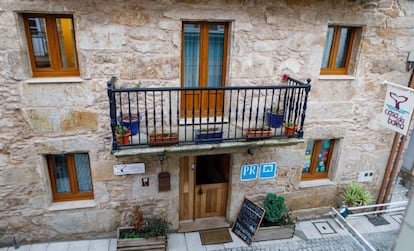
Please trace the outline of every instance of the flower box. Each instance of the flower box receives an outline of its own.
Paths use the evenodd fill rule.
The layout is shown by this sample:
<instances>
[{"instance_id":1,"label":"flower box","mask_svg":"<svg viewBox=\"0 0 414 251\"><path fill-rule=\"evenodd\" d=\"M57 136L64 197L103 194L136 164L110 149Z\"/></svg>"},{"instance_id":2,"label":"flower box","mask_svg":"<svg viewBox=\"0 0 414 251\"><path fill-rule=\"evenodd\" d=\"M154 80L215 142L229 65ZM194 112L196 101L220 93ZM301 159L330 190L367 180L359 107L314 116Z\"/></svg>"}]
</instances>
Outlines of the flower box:
<instances>
[{"instance_id":1,"label":"flower box","mask_svg":"<svg viewBox=\"0 0 414 251\"><path fill-rule=\"evenodd\" d=\"M210 127L212 128L207 128L195 129L195 138L197 142L197 144L204 144L221 143L222 141L223 132L221 128L217 127Z\"/></svg>"},{"instance_id":2,"label":"flower box","mask_svg":"<svg viewBox=\"0 0 414 251\"><path fill-rule=\"evenodd\" d=\"M273 134L273 133L272 129L268 128L249 128L245 130L245 134L248 139L257 139L270 138Z\"/></svg>"},{"instance_id":3,"label":"flower box","mask_svg":"<svg viewBox=\"0 0 414 251\"><path fill-rule=\"evenodd\" d=\"M295 224L289 224L291 225L273 226L259 227L255 235L255 241L260 241L275 240L292 238L294 234L295 228Z\"/></svg>"},{"instance_id":4,"label":"flower box","mask_svg":"<svg viewBox=\"0 0 414 251\"><path fill-rule=\"evenodd\" d=\"M178 134L176 133L170 133L166 132L164 133L151 133L149 136L149 144L152 145L162 145L177 144L178 142Z\"/></svg>"},{"instance_id":5,"label":"flower box","mask_svg":"<svg viewBox=\"0 0 414 251\"><path fill-rule=\"evenodd\" d=\"M129 250L166 250L167 248L167 236L160 236L145 238L132 238L122 239L122 235L123 236L125 232L128 232L134 229L133 227L120 227L119 229L118 227L117 238L117 249L118 251Z\"/></svg>"}]
</instances>

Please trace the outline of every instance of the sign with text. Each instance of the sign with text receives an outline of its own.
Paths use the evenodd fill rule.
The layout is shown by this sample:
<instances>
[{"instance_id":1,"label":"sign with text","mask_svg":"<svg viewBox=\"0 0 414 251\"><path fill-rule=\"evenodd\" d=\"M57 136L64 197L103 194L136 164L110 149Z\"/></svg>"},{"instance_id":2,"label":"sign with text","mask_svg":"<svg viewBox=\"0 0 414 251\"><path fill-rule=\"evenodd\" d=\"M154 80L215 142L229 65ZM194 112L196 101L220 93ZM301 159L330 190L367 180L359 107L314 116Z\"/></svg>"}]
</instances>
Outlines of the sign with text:
<instances>
[{"instance_id":1,"label":"sign with text","mask_svg":"<svg viewBox=\"0 0 414 251\"><path fill-rule=\"evenodd\" d=\"M139 174L145 173L145 164L143 163L135 163L133 164L125 164L115 165L113 166L114 174L115 175L137 174Z\"/></svg>"},{"instance_id":2,"label":"sign with text","mask_svg":"<svg viewBox=\"0 0 414 251\"><path fill-rule=\"evenodd\" d=\"M255 234L260 225L263 218L265 214L265 210L251 201L245 198L240 209L236 220L232 228L232 232L236 235L247 244L249 245L253 242Z\"/></svg>"},{"instance_id":3,"label":"sign with text","mask_svg":"<svg viewBox=\"0 0 414 251\"><path fill-rule=\"evenodd\" d=\"M384 103L381 116L381 124L388 128L393 130L406 136L408 130L411 117L414 107L414 90L400 85L385 81L388 86Z\"/></svg>"},{"instance_id":4,"label":"sign with text","mask_svg":"<svg viewBox=\"0 0 414 251\"><path fill-rule=\"evenodd\" d=\"M258 174L259 168L258 164L251 164L247 165L242 165L241 170L241 181L245 181L252 180L256 179Z\"/></svg>"},{"instance_id":5,"label":"sign with text","mask_svg":"<svg viewBox=\"0 0 414 251\"><path fill-rule=\"evenodd\" d=\"M260 165L260 169L259 178L262 179L274 178L276 174L277 164L275 163L263 163Z\"/></svg>"}]
</instances>

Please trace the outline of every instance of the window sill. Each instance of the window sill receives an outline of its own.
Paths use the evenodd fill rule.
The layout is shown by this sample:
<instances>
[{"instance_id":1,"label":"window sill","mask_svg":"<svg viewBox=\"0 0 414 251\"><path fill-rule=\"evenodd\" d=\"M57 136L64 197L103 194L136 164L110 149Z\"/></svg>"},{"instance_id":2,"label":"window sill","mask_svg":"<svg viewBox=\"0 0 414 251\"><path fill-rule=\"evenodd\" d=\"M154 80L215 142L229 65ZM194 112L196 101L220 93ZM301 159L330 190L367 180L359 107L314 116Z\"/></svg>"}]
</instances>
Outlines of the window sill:
<instances>
[{"instance_id":1,"label":"window sill","mask_svg":"<svg viewBox=\"0 0 414 251\"><path fill-rule=\"evenodd\" d=\"M318 180L301 181L299 184L299 188L319 187L322 186L330 186L335 184L330 180L328 179L316 179Z\"/></svg>"},{"instance_id":2,"label":"window sill","mask_svg":"<svg viewBox=\"0 0 414 251\"><path fill-rule=\"evenodd\" d=\"M47 78L41 77L43 78L34 78L28 79L27 78L26 83L32 84L45 83L80 83L84 80L82 78L78 77L57 77L51 78L53 77Z\"/></svg>"},{"instance_id":3,"label":"window sill","mask_svg":"<svg viewBox=\"0 0 414 251\"><path fill-rule=\"evenodd\" d=\"M49 207L48 210L51 211L56 211L69 210L85 208L91 208L96 206L96 204L95 200L80 200L78 201L57 202L53 202Z\"/></svg>"},{"instance_id":4,"label":"window sill","mask_svg":"<svg viewBox=\"0 0 414 251\"><path fill-rule=\"evenodd\" d=\"M355 80L356 78L354 76L348 75L320 75L318 79L321 80Z\"/></svg>"}]
</instances>

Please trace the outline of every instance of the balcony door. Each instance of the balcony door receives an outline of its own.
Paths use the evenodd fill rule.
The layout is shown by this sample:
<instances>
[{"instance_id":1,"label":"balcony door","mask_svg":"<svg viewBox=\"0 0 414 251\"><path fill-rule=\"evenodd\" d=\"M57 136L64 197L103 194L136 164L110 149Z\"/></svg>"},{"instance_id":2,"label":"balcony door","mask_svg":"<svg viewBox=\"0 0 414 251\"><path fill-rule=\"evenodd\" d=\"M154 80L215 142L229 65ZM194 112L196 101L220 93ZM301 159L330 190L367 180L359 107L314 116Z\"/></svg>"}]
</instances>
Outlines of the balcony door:
<instances>
[{"instance_id":1,"label":"balcony door","mask_svg":"<svg viewBox=\"0 0 414 251\"><path fill-rule=\"evenodd\" d=\"M223 112L224 102L224 90L199 90L199 88L208 87L220 87L225 85L226 60L228 39L228 23L194 22L185 22L183 25L183 32L182 39L183 43L182 54L182 87L195 88L181 93L181 117L208 117L221 116Z\"/></svg>"}]
</instances>

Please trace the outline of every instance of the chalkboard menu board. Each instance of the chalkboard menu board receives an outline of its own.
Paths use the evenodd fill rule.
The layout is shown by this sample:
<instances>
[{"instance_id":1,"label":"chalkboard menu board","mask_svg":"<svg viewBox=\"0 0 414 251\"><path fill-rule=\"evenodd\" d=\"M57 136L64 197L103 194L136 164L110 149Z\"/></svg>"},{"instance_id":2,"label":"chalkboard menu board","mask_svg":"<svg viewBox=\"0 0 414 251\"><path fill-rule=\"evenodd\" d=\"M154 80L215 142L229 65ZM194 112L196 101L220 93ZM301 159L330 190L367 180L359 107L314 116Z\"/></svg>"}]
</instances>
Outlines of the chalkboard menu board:
<instances>
[{"instance_id":1,"label":"chalkboard menu board","mask_svg":"<svg viewBox=\"0 0 414 251\"><path fill-rule=\"evenodd\" d=\"M265 214L265 210L251 201L245 198L243 202L239 212L236 220L232 228L232 232L235 234L247 244L249 245L253 242L255 234L260 225L261 222Z\"/></svg>"}]
</instances>

